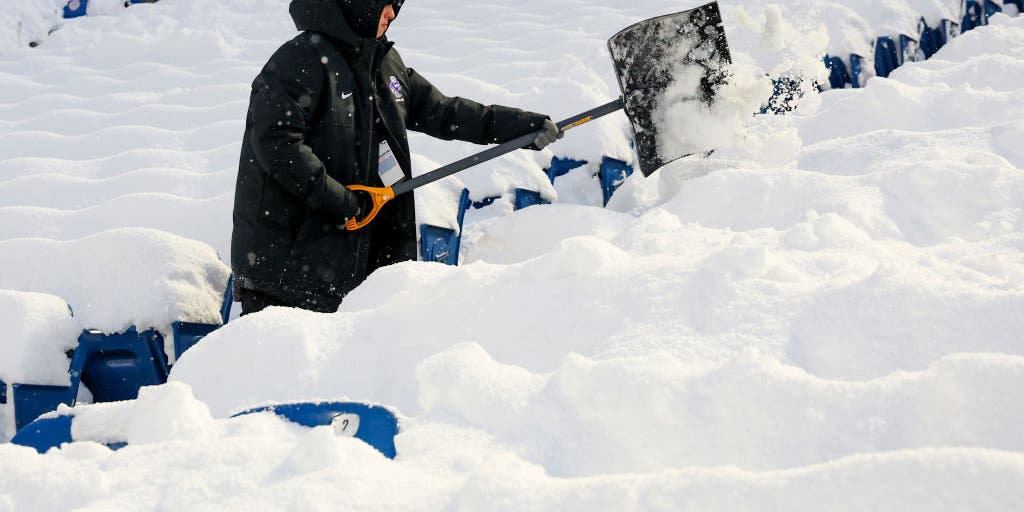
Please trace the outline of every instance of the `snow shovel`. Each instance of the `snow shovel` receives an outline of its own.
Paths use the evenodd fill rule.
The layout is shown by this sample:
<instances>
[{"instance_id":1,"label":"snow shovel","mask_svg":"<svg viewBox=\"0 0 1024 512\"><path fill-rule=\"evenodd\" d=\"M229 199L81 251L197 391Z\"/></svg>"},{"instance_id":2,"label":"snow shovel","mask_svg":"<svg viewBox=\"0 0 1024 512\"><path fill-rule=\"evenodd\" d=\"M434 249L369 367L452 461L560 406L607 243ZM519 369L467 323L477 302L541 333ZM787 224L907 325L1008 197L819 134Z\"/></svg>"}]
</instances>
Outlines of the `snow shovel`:
<instances>
[{"instance_id":1,"label":"snow shovel","mask_svg":"<svg viewBox=\"0 0 1024 512\"><path fill-rule=\"evenodd\" d=\"M660 135L659 126L668 121L659 116L668 106L683 103L708 106L713 103L717 91L726 82L731 59L719 8L716 1L700 7L639 22L619 32L609 40L608 45L622 94L620 98L559 122L558 126L562 133L623 108L631 123L641 170L646 177L666 164L688 154L676 154L681 141L667 140ZM368 193L372 197L373 209L363 220L349 219L345 229L352 231L363 228L375 218L384 204L400 195L482 163L530 145L540 132L528 134L390 187L370 187L354 184L346 188Z\"/></svg>"}]
</instances>

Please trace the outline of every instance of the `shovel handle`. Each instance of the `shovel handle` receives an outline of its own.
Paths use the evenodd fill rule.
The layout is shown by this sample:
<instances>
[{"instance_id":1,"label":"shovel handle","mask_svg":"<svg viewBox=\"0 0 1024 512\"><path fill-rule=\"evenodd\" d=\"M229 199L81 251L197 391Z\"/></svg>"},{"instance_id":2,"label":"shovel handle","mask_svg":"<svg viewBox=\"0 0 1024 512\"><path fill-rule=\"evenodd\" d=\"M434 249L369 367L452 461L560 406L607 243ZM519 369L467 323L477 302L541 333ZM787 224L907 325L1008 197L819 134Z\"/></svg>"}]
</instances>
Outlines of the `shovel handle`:
<instances>
[{"instance_id":1,"label":"shovel handle","mask_svg":"<svg viewBox=\"0 0 1024 512\"><path fill-rule=\"evenodd\" d=\"M350 219L346 222L346 230L351 231L355 231L366 226L375 218L386 203L395 198L395 194L392 187L371 187L360 185L350 185L345 188L355 191L360 191L368 193L372 199L373 207L369 214L362 220L358 220L354 218Z\"/></svg>"},{"instance_id":2,"label":"shovel handle","mask_svg":"<svg viewBox=\"0 0 1024 512\"><path fill-rule=\"evenodd\" d=\"M347 186L348 189L368 192L373 197L373 208L367 217L361 220L350 219L346 224L346 230L354 231L366 226L375 218L383 205L397 196L408 192L479 164L530 145L540 132L536 132L521 136L430 172L396 184L392 187L368 187L360 185ZM624 100L620 98L557 123L560 131L565 132L623 108Z\"/></svg>"},{"instance_id":3,"label":"shovel handle","mask_svg":"<svg viewBox=\"0 0 1024 512\"><path fill-rule=\"evenodd\" d=\"M541 131L521 136L497 146L492 147L474 155L470 156L409 180L397 183L394 187L395 194L400 195L482 163L530 145ZM560 131L565 132L599 118L622 109L625 101L621 97L610 102L574 116L557 123Z\"/></svg>"}]
</instances>

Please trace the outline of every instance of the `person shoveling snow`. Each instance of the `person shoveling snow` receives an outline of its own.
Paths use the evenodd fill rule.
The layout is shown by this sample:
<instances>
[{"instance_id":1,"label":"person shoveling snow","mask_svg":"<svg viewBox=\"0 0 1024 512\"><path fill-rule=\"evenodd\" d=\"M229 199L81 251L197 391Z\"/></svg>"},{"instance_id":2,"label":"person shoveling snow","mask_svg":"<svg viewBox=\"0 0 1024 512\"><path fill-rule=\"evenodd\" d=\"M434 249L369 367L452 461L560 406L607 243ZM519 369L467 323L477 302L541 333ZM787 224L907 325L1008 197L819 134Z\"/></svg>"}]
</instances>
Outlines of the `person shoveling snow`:
<instances>
[{"instance_id":1,"label":"person shoveling snow","mask_svg":"<svg viewBox=\"0 0 1024 512\"><path fill-rule=\"evenodd\" d=\"M278 50L254 82L236 189L231 256L237 293L244 315L275 304L333 313L343 298L377 268L416 258L415 209L411 190L519 148L540 149L561 137L565 131L624 108L632 123L642 171L646 175L684 154L666 148L656 132L668 130L657 110L669 111L678 103L708 105L726 79L730 57L717 3L641 22L624 30L608 41L624 97L555 124L548 116L501 106L486 106L461 98L445 96L414 70L407 68L384 34L400 10L403 0L293 0L289 9L301 34ZM501 145L416 178L411 177L407 128L440 138Z\"/></svg>"},{"instance_id":2,"label":"person shoveling snow","mask_svg":"<svg viewBox=\"0 0 1024 512\"><path fill-rule=\"evenodd\" d=\"M488 106L458 97L447 97L413 69L407 67L384 33L398 14L403 0L292 0L289 10L301 34L286 43L274 54L253 83L235 193L231 258L236 294L245 315L275 304L325 312L335 312L343 297L377 268L417 258L415 207L412 193L399 198L366 229L346 230L346 222L371 212L372 202L366 193L345 186L384 187L412 179L407 129L447 140L457 139L481 144L500 143L539 131L530 141L536 150L554 141L561 133L548 116L497 105Z\"/></svg>"}]
</instances>

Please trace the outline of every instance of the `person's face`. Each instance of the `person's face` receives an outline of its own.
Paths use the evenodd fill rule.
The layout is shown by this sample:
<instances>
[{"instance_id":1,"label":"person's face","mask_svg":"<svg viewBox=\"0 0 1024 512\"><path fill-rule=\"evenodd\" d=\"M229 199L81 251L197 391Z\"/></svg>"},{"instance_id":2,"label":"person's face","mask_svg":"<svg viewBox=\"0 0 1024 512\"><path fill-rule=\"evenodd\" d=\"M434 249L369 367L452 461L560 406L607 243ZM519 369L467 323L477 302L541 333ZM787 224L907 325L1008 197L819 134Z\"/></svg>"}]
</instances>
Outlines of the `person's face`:
<instances>
[{"instance_id":1,"label":"person's face","mask_svg":"<svg viewBox=\"0 0 1024 512\"><path fill-rule=\"evenodd\" d=\"M396 16L394 9L392 5L387 5L382 12L380 18L376 37L379 38L383 36L389 27L389 24Z\"/></svg>"}]
</instances>

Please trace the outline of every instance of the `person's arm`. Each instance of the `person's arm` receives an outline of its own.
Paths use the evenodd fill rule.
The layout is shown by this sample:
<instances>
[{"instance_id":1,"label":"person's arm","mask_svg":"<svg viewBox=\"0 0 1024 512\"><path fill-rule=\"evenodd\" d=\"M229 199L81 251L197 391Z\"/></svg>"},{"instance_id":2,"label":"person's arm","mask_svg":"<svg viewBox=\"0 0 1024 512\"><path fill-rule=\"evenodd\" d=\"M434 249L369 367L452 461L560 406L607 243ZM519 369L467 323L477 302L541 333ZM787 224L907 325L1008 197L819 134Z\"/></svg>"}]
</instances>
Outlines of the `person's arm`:
<instances>
[{"instance_id":1,"label":"person's arm","mask_svg":"<svg viewBox=\"0 0 1024 512\"><path fill-rule=\"evenodd\" d=\"M306 204L318 216L329 222L339 225L360 213L360 203L355 194L327 174L325 166L306 143L306 134L319 102L324 81L323 68L319 57L309 48L288 43L276 52L253 83L253 92L250 107L253 121L251 139L257 159L268 176Z\"/></svg>"},{"instance_id":2,"label":"person's arm","mask_svg":"<svg viewBox=\"0 0 1024 512\"><path fill-rule=\"evenodd\" d=\"M503 106L495 105L486 106L473 101L458 97L446 97L424 77L412 69L408 69L410 89L409 114L409 128L445 140L456 139L481 144L502 143L528 133L545 129L545 122L551 124L549 117L544 115Z\"/></svg>"}]
</instances>

